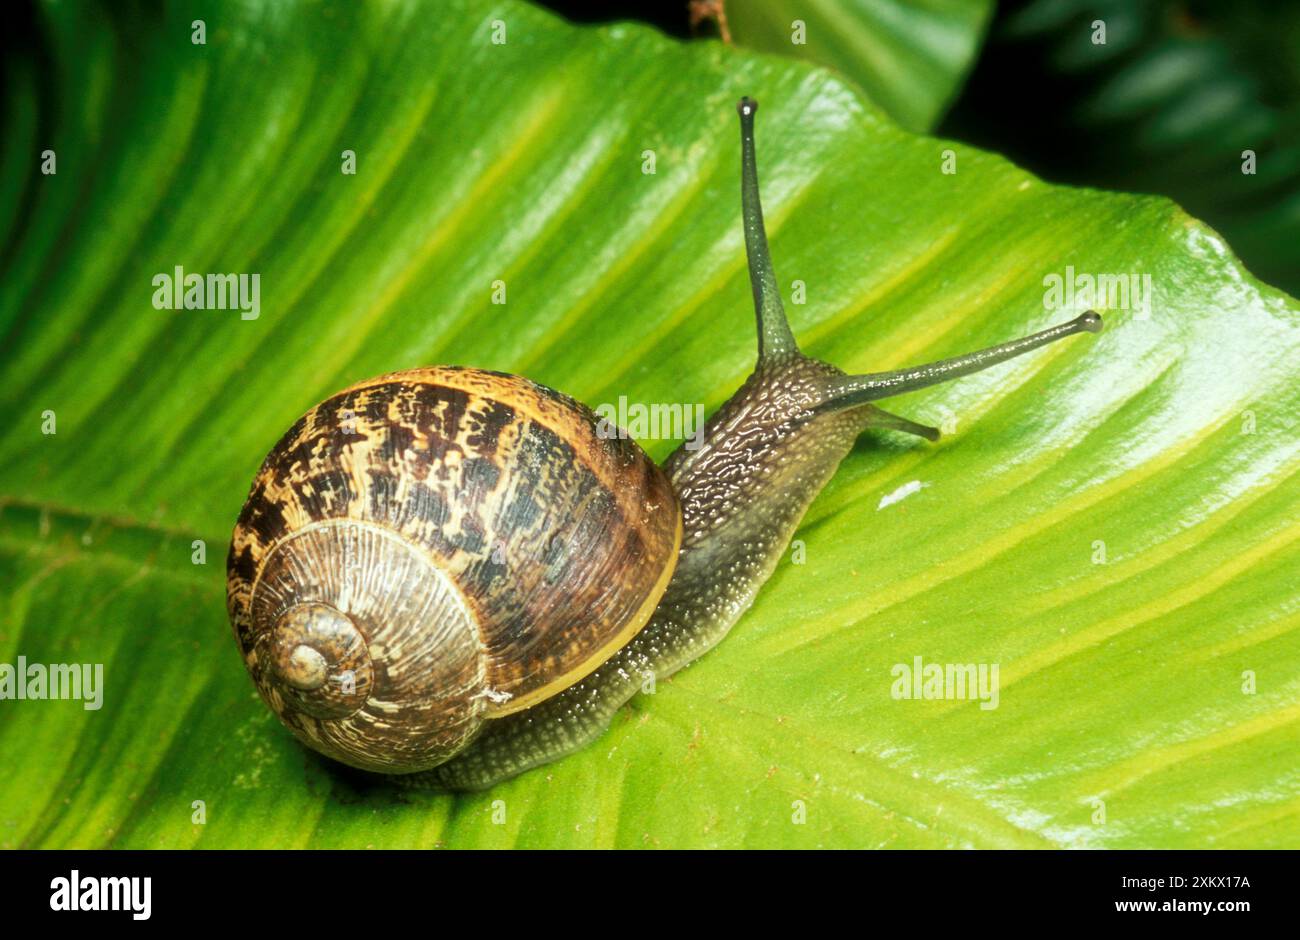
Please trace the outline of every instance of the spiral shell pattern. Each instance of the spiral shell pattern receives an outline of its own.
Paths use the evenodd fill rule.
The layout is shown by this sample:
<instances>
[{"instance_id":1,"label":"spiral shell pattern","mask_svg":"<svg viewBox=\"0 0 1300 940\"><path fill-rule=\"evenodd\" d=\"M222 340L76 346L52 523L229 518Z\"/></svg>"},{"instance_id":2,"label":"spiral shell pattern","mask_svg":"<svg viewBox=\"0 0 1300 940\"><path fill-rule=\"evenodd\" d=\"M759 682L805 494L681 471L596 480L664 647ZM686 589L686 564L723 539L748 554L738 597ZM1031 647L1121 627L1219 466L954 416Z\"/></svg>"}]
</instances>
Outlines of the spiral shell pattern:
<instances>
[{"instance_id":1,"label":"spiral shell pattern","mask_svg":"<svg viewBox=\"0 0 1300 940\"><path fill-rule=\"evenodd\" d=\"M528 708L585 677L628 641L648 619L672 575L681 539L681 512L666 476L633 442L598 435L598 418L582 404L523 378L471 369L433 368L381 376L334 395L294 424L263 463L234 531L228 563L228 608L245 663L262 697L301 740L330 757L364 769L393 773L421 771L443 762L471 741L485 720Z\"/></svg>"}]
</instances>

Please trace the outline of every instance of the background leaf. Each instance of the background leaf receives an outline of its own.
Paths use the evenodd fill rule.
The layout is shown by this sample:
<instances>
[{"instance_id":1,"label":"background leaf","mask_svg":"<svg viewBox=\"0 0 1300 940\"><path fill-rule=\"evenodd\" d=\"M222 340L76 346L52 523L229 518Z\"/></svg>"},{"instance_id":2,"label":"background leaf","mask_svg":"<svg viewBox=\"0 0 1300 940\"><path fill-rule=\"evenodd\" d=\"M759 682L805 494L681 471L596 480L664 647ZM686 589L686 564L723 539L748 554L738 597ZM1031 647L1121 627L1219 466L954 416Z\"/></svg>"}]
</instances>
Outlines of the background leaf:
<instances>
[{"instance_id":1,"label":"background leaf","mask_svg":"<svg viewBox=\"0 0 1300 940\"><path fill-rule=\"evenodd\" d=\"M861 87L869 97L905 128L919 132L933 128L959 89L977 54L993 7L991 0L749 0L727 5L727 17L735 42L745 47L790 56L836 69ZM792 26L797 20L804 25L802 44L792 42Z\"/></svg>"},{"instance_id":2,"label":"background leaf","mask_svg":"<svg viewBox=\"0 0 1300 940\"><path fill-rule=\"evenodd\" d=\"M0 405L0 661L104 663L103 709L68 702L0 702L0 844L7 846L1294 846L1298 835L1300 679L1297 303L1246 274L1218 237L1165 200L1048 187L996 156L902 132L835 77L792 61L670 42L641 26L580 30L523 4L451 3L177 5L162 19L67 3L41 7L42 48L6 55ZM808 302L790 309L803 348L851 370L881 369L964 351L1064 318L1044 308L1043 277L1066 270L1152 276L1151 316L1110 310L1107 331L891 404L900 414L957 427L936 446L876 434L865 438L812 509L800 533L806 564L785 563L720 648L621 712L611 733L583 752L476 796L421 794L340 770L300 749L256 698L226 625L222 554L260 459L296 417L331 391L371 374L440 361L517 371L590 402L722 402L751 369L754 341L739 214L736 98L760 98L758 163L781 284L806 283ZM261 315L153 309L151 277L174 269L261 273ZM891 668L914 661L1000 664L1000 705L892 699ZM190 44L192 19L208 22L208 44ZM36 171L45 148L57 152L57 175ZM357 175L340 174L342 150L357 151ZM206 801L207 825L191 824L192 801ZM194 539L207 542L207 565L191 564ZM507 44L491 44L492 21L507 24ZM496 279L508 284L508 304L489 300ZM40 433L45 410L57 414L57 435ZM959 171L939 169L950 145ZM658 458L675 442L645 442Z\"/></svg>"},{"instance_id":3,"label":"background leaf","mask_svg":"<svg viewBox=\"0 0 1300 940\"><path fill-rule=\"evenodd\" d=\"M1293 293L1300 292L1300 5L1248 0L1226 4L1200 0L1036 0L1000 9L987 49L959 104L944 124L944 133L1005 153L1035 172L1060 182L1164 194L1217 228L1255 275ZM1008 107L1028 88L1036 89L1036 108ZM1105 44L1093 42L1096 21L1106 24ZM1254 153L1254 173L1243 173L1244 151Z\"/></svg>"}]
</instances>

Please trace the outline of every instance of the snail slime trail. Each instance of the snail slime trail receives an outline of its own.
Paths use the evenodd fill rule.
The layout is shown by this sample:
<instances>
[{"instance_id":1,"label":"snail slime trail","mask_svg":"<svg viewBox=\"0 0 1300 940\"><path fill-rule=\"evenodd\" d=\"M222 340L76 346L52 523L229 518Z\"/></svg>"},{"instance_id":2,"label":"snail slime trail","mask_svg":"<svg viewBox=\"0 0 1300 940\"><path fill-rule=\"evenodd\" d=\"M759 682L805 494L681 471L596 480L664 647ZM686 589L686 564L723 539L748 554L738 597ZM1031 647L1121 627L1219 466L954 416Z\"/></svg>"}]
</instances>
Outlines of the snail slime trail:
<instances>
[{"instance_id":1,"label":"snail slime trail","mask_svg":"<svg viewBox=\"0 0 1300 940\"><path fill-rule=\"evenodd\" d=\"M720 642L772 573L809 505L865 430L881 428L937 440L939 431L878 408L875 401L968 375L1076 333L1101 331L1101 318L1092 312L1028 336L962 356L889 372L853 375L801 353L785 316L764 231L755 155L754 100L740 100L742 222L756 317L758 359L752 374L695 435L658 467L632 439L607 433L608 415L521 376L453 366L437 366L381 375L338 392L300 417L265 458L235 527L228 557L228 610L244 663L264 701L301 742L336 760L418 785L449 789L481 789L586 746L606 729L613 714L651 679L664 679Z\"/></svg>"}]
</instances>

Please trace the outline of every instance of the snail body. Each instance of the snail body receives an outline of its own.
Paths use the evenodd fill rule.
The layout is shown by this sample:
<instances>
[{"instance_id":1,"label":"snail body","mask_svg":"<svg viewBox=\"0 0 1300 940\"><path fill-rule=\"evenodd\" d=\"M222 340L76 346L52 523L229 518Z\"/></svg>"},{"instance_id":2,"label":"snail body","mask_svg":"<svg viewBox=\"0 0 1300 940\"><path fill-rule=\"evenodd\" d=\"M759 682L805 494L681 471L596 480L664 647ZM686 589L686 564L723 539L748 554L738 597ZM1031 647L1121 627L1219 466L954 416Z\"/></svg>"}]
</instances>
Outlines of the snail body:
<instances>
[{"instance_id":1,"label":"snail body","mask_svg":"<svg viewBox=\"0 0 1300 940\"><path fill-rule=\"evenodd\" d=\"M595 738L649 677L664 678L700 656L724 637L771 574L807 508L865 429L878 426L937 439L938 431L878 409L873 400L968 374L1073 333L1101 329L1096 313L974 354L895 372L853 376L800 352L786 321L768 252L759 202L753 136L754 102L742 98L742 205L759 332L759 363L750 378L706 423L699 449L678 448L659 468L633 441L601 432L600 419L582 403L518 376L458 367L416 369L367 380L333 395L300 418L266 457L234 531L228 563L228 610L247 667L263 699L302 742L351 766L450 789L479 789L572 752Z\"/></svg>"}]
</instances>

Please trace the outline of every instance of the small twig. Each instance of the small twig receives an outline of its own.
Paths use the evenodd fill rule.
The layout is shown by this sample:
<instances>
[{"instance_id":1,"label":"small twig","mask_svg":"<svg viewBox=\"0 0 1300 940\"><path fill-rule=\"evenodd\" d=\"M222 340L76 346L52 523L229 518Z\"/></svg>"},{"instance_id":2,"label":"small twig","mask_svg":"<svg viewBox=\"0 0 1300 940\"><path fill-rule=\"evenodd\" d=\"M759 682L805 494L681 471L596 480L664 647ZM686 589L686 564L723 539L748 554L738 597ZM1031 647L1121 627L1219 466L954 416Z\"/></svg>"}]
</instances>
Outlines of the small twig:
<instances>
[{"instance_id":1,"label":"small twig","mask_svg":"<svg viewBox=\"0 0 1300 940\"><path fill-rule=\"evenodd\" d=\"M688 6L692 33L698 32L698 28L704 21L713 20L717 25L722 41L727 44L732 43L725 10L725 0L689 0Z\"/></svg>"}]
</instances>

